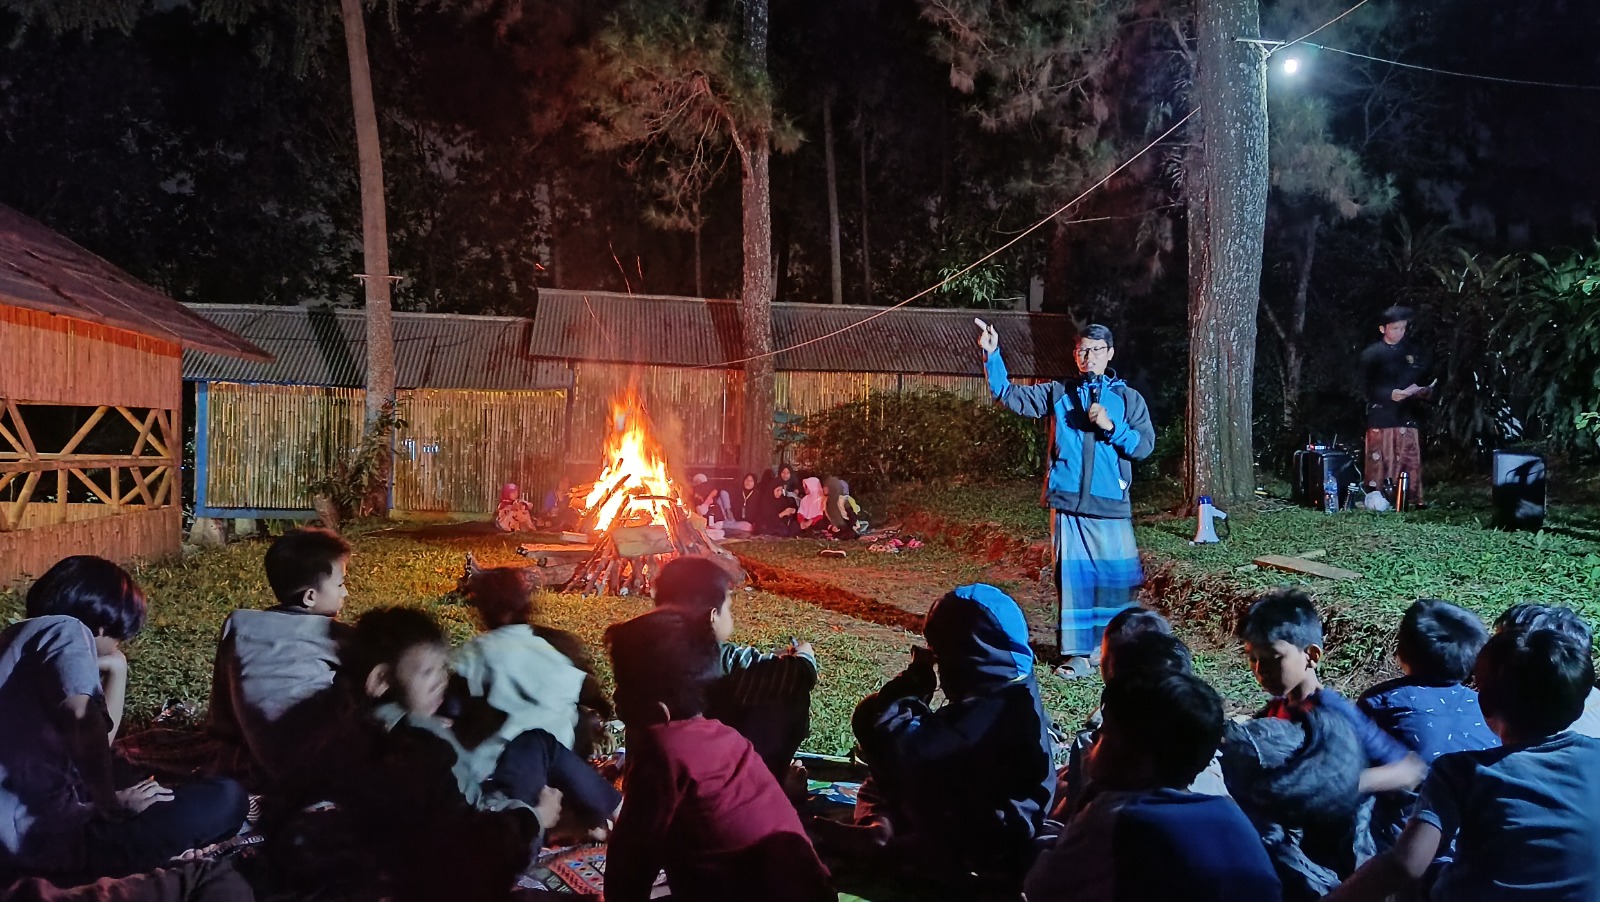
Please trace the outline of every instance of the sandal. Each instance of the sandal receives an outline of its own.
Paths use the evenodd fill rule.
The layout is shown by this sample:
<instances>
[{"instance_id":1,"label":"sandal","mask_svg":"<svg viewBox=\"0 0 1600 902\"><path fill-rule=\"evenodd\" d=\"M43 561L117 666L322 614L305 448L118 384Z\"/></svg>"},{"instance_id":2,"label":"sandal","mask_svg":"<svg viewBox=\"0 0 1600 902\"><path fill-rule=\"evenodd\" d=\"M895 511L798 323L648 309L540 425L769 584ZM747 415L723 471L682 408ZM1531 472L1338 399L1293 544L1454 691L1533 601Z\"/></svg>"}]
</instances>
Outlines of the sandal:
<instances>
[{"instance_id":1,"label":"sandal","mask_svg":"<svg viewBox=\"0 0 1600 902\"><path fill-rule=\"evenodd\" d=\"M1054 675L1065 680L1073 680L1092 675L1094 667L1089 657L1081 655L1072 655L1063 660L1061 664L1054 668Z\"/></svg>"}]
</instances>

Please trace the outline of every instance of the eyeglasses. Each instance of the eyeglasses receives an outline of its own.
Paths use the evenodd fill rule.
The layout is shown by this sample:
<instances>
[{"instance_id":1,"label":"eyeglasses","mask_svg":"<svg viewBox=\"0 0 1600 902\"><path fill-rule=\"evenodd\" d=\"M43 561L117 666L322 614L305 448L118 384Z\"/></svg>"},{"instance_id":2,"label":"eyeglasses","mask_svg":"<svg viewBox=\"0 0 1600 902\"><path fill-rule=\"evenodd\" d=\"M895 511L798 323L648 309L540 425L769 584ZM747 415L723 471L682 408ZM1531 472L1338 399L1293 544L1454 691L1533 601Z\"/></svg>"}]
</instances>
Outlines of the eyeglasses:
<instances>
[{"instance_id":1,"label":"eyeglasses","mask_svg":"<svg viewBox=\"0 0 1600 902\"><path fill-rule=\"evenodd\" d=\"M1075 348L1074 353L1075 357L1085 358L1109 351L1111 346L1105 345L1098 346L1088 346Z\"/></svg>"}]
</instances>

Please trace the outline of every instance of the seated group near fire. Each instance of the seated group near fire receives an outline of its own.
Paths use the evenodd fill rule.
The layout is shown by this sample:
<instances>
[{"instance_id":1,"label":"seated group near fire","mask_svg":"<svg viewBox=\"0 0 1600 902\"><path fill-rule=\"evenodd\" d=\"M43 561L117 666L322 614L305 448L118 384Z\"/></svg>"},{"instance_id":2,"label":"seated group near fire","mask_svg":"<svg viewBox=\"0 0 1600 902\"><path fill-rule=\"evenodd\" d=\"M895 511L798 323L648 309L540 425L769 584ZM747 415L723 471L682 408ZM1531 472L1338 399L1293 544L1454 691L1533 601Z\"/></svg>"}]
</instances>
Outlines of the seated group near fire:
<instances>
[{"instance_id":1,"label":"seated group near fire","mask_svg":"<svg viewBox=\"0 0 1600 902\"><path fill-rule=\"evenodd\" d=\"M591 542L563 585L570 591L653 597L654 609L604 629L611 695L582 638L535 622L541 567L480 567L470 555L458 591L482 629L454 650L440 621L420 607L385 606L341 622L352 546L330 529L296 528L275 539L263 559L270 606L233 611L219 635L204 730L158 741L160 728L118 741L130 664L119 645L144 627L147 599L128 571L97 556L63 558L27 591L26 618L0 633L0 898L490 900L578 882L612 900L836 900L834 871L863 870L931 897L1092 900L1492 899L1595 900L1600 892L1600 709L1589 625L1570 608L1519 603L1488 628L1470 611L1437 599L1416 600L1397 627L1402 677L1375 685L1352 703L1317 677L1326 645L1320 612L1305 592L1282 588L1255 601L1238 633L1267 703L1253 719L1227 722L1218 692L1194 674L1191 653L1159 612L1131 604L1109 611L1095 657L1105 685L1099 709L1080 730L1050 721L1039 682L1059 678L1035 655L1023 610L999 587L958 585L933 601L902 669L852 706L852 757L804 757L814 693L829 678L817 649L800 637L773 651L737 643L735 598L745 574L720 543L737 533L857 538L862 516L843 481L793 473L746 474L735 492L697 477L680 493L635 409L621 406L600 478L537 511L508 483L494 521L504 530L558 522ZM846 779L808 783L805 763L842 769Z\"/></svg>"}]
</instances>

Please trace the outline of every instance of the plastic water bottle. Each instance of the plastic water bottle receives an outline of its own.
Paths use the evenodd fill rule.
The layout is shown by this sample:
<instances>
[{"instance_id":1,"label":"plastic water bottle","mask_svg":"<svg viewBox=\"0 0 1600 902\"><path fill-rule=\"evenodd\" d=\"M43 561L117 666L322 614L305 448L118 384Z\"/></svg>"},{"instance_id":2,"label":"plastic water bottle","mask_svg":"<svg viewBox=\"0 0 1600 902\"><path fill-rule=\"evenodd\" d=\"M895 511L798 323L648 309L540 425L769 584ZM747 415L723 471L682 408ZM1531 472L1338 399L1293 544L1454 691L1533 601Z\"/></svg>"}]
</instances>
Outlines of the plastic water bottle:
<instances>
[{"instance_id":1,"label":"plastic water bottle","mask_svg":"<svg viewBox=\"0 0 1600 902\"><path fill-rule=\"evenodd\" d=\"M1326 473L1323 486L1324 498L1324 509L1327 514L1335 514L1338 510L1338 498L1339 486L1335 475L1331 471Z\"/></svg>"}]
</instances>

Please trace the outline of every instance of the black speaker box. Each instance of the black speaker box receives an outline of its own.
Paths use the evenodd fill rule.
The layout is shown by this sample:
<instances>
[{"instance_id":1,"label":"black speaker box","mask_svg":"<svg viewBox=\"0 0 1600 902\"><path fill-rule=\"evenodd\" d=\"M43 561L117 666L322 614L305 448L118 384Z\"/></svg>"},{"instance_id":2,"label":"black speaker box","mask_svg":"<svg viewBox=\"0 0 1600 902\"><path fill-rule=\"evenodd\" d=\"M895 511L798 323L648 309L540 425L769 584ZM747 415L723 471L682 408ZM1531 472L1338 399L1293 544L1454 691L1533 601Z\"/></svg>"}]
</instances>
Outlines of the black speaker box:
<instances>
[{"instance_id":1,"label":"black speaker box","mask_svg":"<svg viewBox=\"0 0 1600 902\"><path fill-rule=\"evenodd\" d=\"M1338 502L1341 508L1347 503L1348 485L1361 483L1361 476L1354 456L1351 452L1341 449L1307 449L1295 452L1292 477L1292 501L1313 508L1320 508L1324 505L1323 488L1328 473L1332 473L1339 487Z\"/></svg>"},{"instance_id":2,"label":"black speaker box","mask_svg":"<svg viewBox=\"0 0 1600 902\"><path fill-rule=\"evenodd\" d=\"M1492 496L1494 511L1493 525L1499 529L1536 531L1541 528L1545 517L1547 500L1546 467L1544 459L1540 455L1496 449L1493 453L1493 483Z\"/></svg>"}]
</instances>

